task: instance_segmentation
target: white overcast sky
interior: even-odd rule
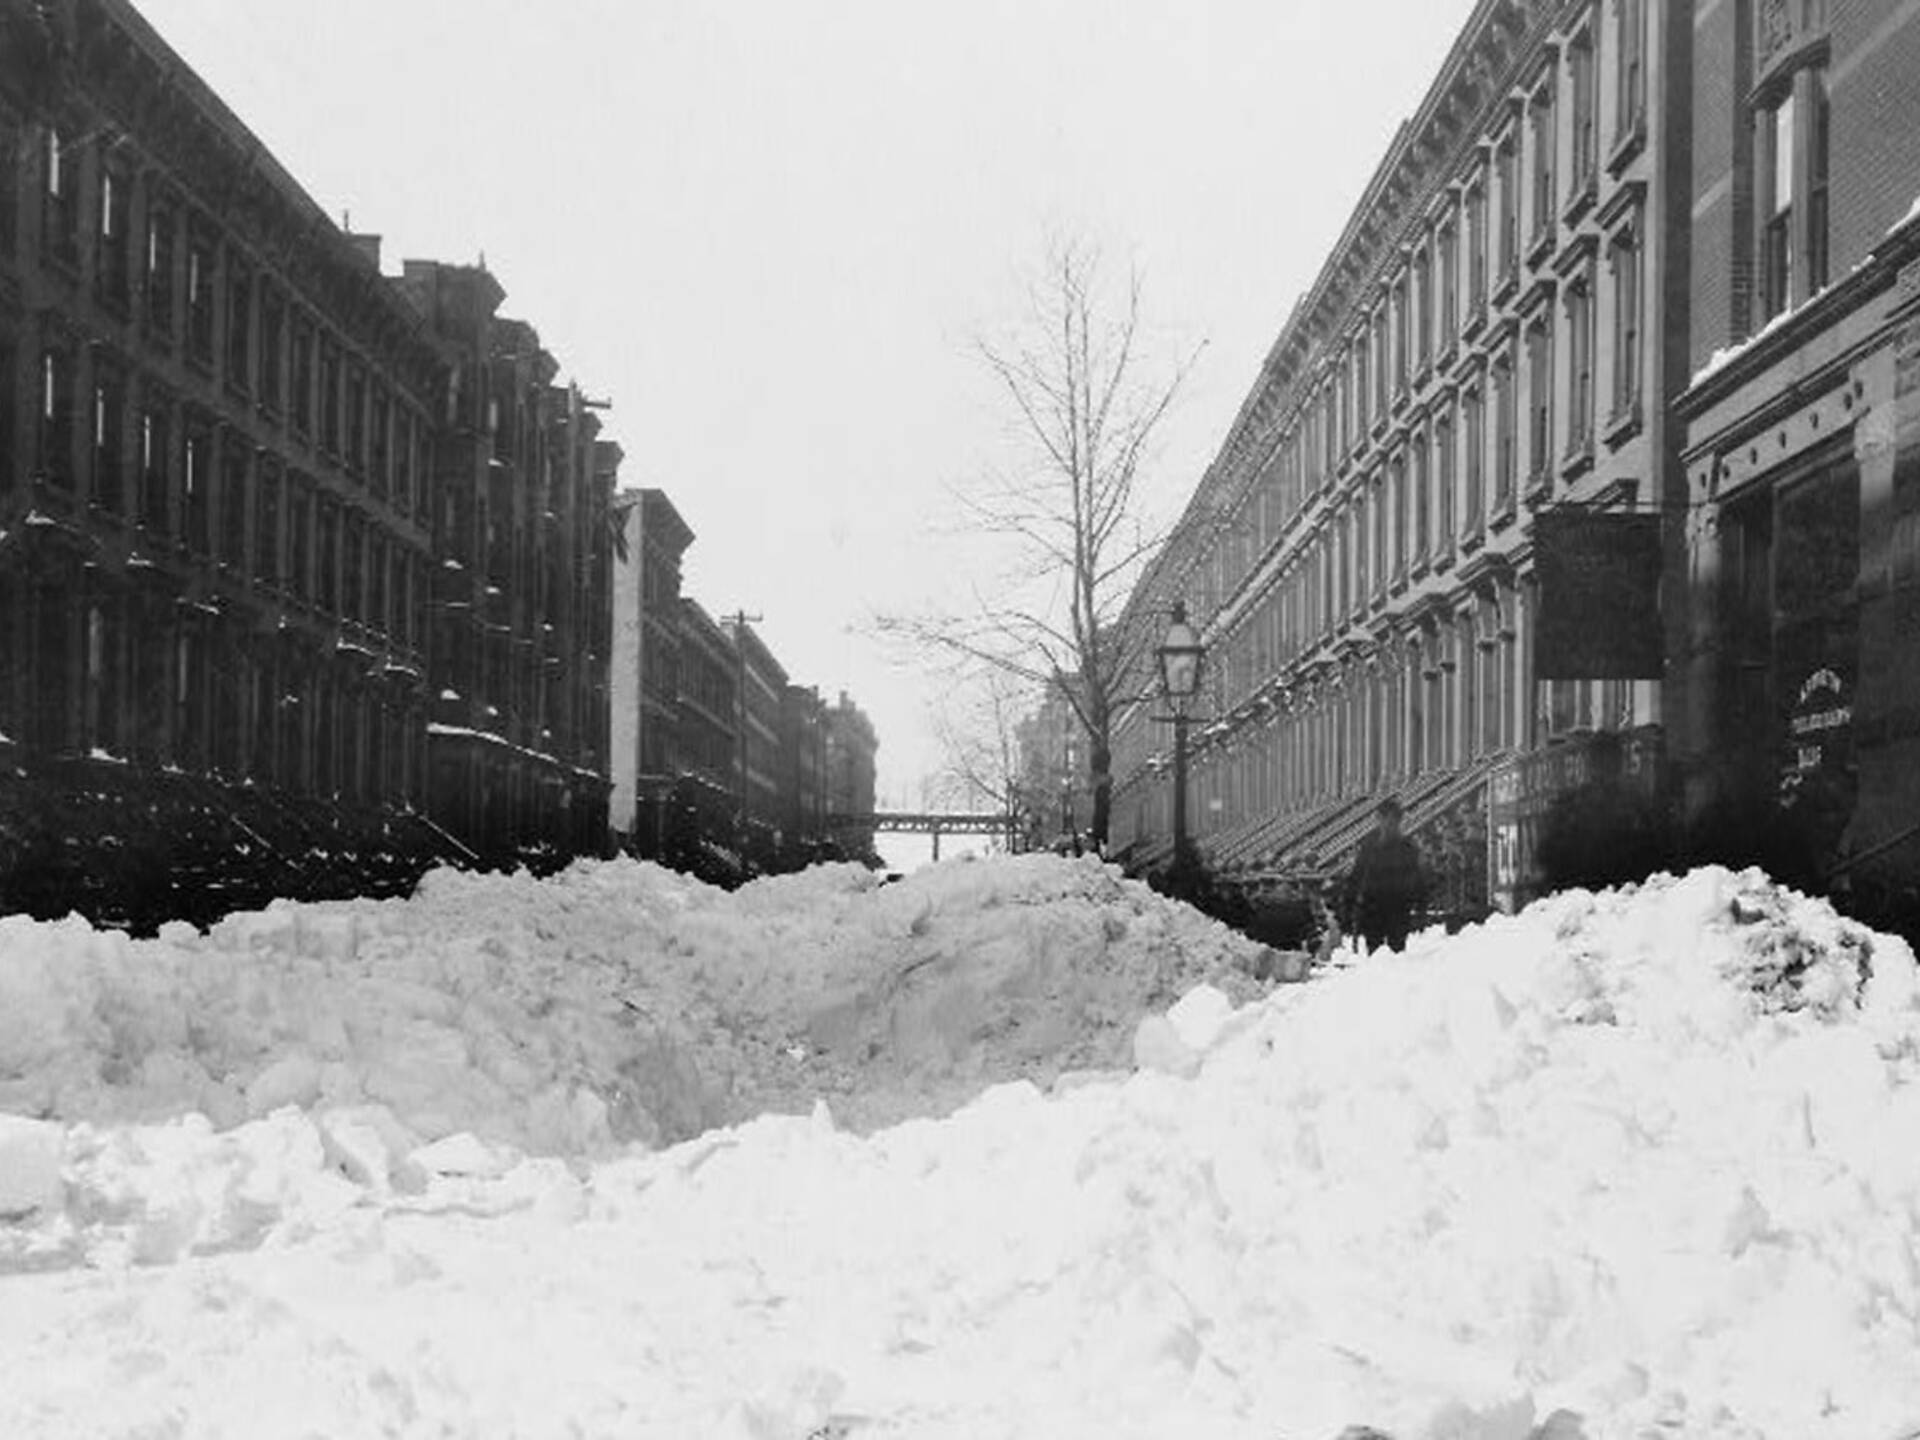
[[[911,801],[938,758],[928,716],[940,686],[859,632],[872,612],[922,609],[962,594],[982,558],[941,535],[956,519],[948,490],[990,463],[1002,430],[969,342],[1012,325],[1023,303],[1018,276],[1054,231],[1086,235],[1117,268],[1138,264],[1161,357],[1207,345],[1155,462],[1149,495],[1162,512],[1182,503],[1220,441],[1295,297],[1310,283],[1401,120],[1413,113],[1472,0],[978,0],[962,5],[893,0],[759,0],[701,4],[622,0],[138,0],[135,4],[335,218],[384,236],[389,270],[404,256],[469,261],[481,254],[571,379],[613,402],[609,431],[626,449],[623,484],[663,487],[695,530],[686,589],[715,613],[747,609],[796,681],[850,692],[877,722],[883,801]]]

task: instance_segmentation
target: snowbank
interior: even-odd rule
[[[0,1308],[0,1433],[61,1437],[149,1434],[843,1437],[1332,1436],[1364,1423],[1402,1440],[1901,1440],[1920,1426],[1920,985],[1911,951],[1748,874],[1706,871],[1621,894],[1567,894],[1449,939],[1435,936],[1237,1006],[1231,985],[1188,992],[1163,1018],[1081,1028],[1143,1051],[1138,1070],[994,1085],[955,1113],[856,1135],[826,1107],[715,1130],[673,1147],[563,1162],[456,1135],[404,1150],[385,1110],[281,1109],[220,1132],[202,1118],[144,1124],[22,1122],[0,1131],[12,1266]],[[872,1002],[815,1043],[855,1068],[870,1043],[898,1092],[949,1065],[947,1036],[1017,1055],[1033,1042],[994,1005],[1078,972],[1045,957],[1137,897],[1102,870],[981,863],[919,892],[828,874],[752,888],[733,903],[615,866],[503,894],[443,879],[414,904],[449,927],[484,893],[521,964],[552,960],[557,1010],[591,991],[575,981],[602,897],[617,894],[661,970],[703,974],[717,1013],[793,1017],[796,995],[819,989]],[[1005,915],[979,973],[1004,978],[952,1012],[914,998],[968,917]],[[459,945],[381,913],[331,973],[359,984],[370,948]],[[876,975],[821,938],[869,934],[922,962]],[[1143,899],[1133,931],[1185,930]],[[310,975],[309,1003],[359,1014]],[[509,967],[495,975],[499,1004],[517,1006]]]
[[[434,872],[411,900],[276,906],[230,917],[205,935],[179,925],[146,942],[68,922],[0,918],[0,1110],[53,1120],[126,1123],[200,1112],[221,1130],[292,1105],[311,1112],[378,1104],[421,1141],[467,1131],[538,1154],[583,1154],[613,1142],[669,1143],[771,1110],[805,1112],[823,1094],[845,1120],[866,1124],[949,1110],[994,1081],[1125,1062],[1133,1023],[1200,980],[1250,965],[1253,946],[1099,863],[1037,856],[995,865],[952,864],[885,888],[858,865],[825,867],[724,892],[653,866],[626,861],[578,865],[552,881]]]

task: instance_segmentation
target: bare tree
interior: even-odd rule
[[[977,342],[977,350],[1007,411],[1020,454],[1019,463],[988,472],[977,487],[956,494],[971,528],[1012,541],[1019,562],[1010,584],[976,594],[966,613],[881,617],[879,631],[917,647],[983,663],[1062,696],[1085,734],[1093,843],[1105,845],[1111,806],[1111,728],[1116,711],[1140,686],[1151,639],[1126,609],[1128,594],[1162,535],[1138,514],[1138,481],[1153,440],[1198,355],[1197,348],[1162,375],[1150,375],[1141,354],[1141,278],[1131,271],[1123,287],[1106,286],[1097,253],[1081,242],[1055,242],[1029,289],[1025,321],[1007,340]]]

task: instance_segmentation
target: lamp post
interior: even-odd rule
[[[1184,602],[1174,602],[1170,627],[1156,652],[1162,693],[1173,709],[1171,721],[1174,727],[1173,834],[1173,872],[1183,878],[1191,862],[1186,816],[1188,704],[1198,692],[1205,648],[1186,618]]]

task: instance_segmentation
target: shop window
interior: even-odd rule
[[[88,606],[86,642],[86,691],[85,714],[88,746],[119,755],[122,736],[120,672],[124,637],[113,607],[96,604]]]

